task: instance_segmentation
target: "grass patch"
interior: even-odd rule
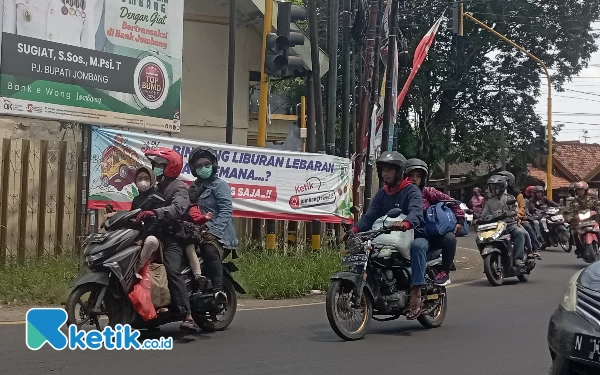
[[[325,249],[318,251],[301,248],[289,248],[285,250],[270,251],[256,245],[246,244],[237,249],[240,256],[235,262],[239,269],[233,276],[245,289],[250,297],[265,299],[276,299],[302,297],[312,290],[326,290],[331,275],[340,269],[340,253],[338,249]],[[28,259],[24,265],[18,265],[12,258],[4,269],[0,269],[0,304],[31,305],[58,305],[64,303],[71,289],[71,282],[79,276],[79,259],[69,255],[36,259]]]
[[[325,290],[329,284],[330,276],[340,269],[340,253],[338,249],[323,249],[319,251],[313,251],[309,249],[293,249],[286,252],[278,251],[270,251],[260,248],[248,246],[240,250],[240,258],[235,261],[240,270],[233,275],[246,290],[249,296],[262,299],[274,299],[302,297],[312,290]]]
[[[19,265],[11,258],[4,269],[0,269],[0,303],[23,304],[56,305],[65,302],[70,290],[70,283],[79,275],[78,264],[78,259],[70,255],[63,255],[54,257],[46,257],[38,259],[27,259],[24,265]]]

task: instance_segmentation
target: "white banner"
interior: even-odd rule
[[[230,185],[233,197],[234,217],[239,217],[284,220],[319,220],[332,223],[351,222],[352,192],[351,186],[352,172],[350,159],[321,154],[302,153],[251,147],[212,143],[107,129],[93,128],[90,176],[90,193],[88,208],[101,209],[110,202],[115,209],[129,209],[132,200],[137,194],[134,179],[135,170],[142,165],[149,165],[143,154],[146,150],[158,147],[166,147],[174,149],[184,157],[184,165],[180,179],[189,184],[195,180],[186,161],[193,148],[200,146],[209,146],[217,151],[219,162],[219,176]]]

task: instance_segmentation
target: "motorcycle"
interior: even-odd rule
[[[563,215],[559,213],[560,209],[557,207],[545,207],[538,216],[542,230],[541,229],[545,247],[553,246],[554,247],[560,246],[565,252],[571,252],[570,243],[569,225],[565,221]]]
[[[596,219],[597,212],[586,209],[578,212],[574,217],[574,221],[573,230],[577,232],[577,235],[572,237],[577,251],[586,263],[592,263],[600,259],[599,242],[599,233],[600,231],[598,222]]]
[[[397,218],[403,213],[400,209],[394,208],[388,212],[382,228],[351,235],[347,241],[347,254],[342,257],[341,265],[349,268],[333,275],[326,295],[326,311],[329,323],[336,334],[345,341],[359,340],[367,333],[372,320],[383,321],[395,320],[408,313],[411,284],[410,252],[386,246],[374,245],[373,241],[380,235],[391,233],[391,228],[386,226],[386,220]],[[422,313],[417,319],[425,328],[438,328],[444,320],[447,312],[447,299],[446,288],[432,283],[441,265],[441,249],[430,251],[426,271],[426,283],[424,287]],[[354,316],[361,316],[357,321],[353,321]],[[389,316],[381,319],[376,316]]]
[[[489,282],[493,286],[500,286],[503,284],[505,277],[516,277],[522,282],[526,282],[532,269],[536,266],[535,260],[530,258],[525,260],[525,272],[521,272],[518,267],[514,266],[514,248],[509,234],[505,233],[507,226],[504,220],[506,214],[492,214],[485,217],[480,218],[478,222],[476,243],[484,264],[484,273]]]
[[[108,316],[108,326],[113,327],[118,324],[129,324],[135,329],[154,329],[165,324],[181,321],[181,317],[167,311],[159,311],[156,318],[145,322],[134,309],[129,296],[138,280],[135,269],[139,259],[141,248],[138,241],[148,223],[137,223],[135,219],[141,210],[116,212],[104,222],[106,232],[92,234],[84,242],[84,260],[89,272],[81,276],[73,282],[73,288],[66,302],[66,309],[68,316],[68,324],[74,324],[80,327],[86,324],[92,325],[101,331],[100,316]],[[223,266],[223,290],[227,297],[227,305],[216,305],[210,280],[204,288],[196,291],[194,287],[194,276],[189,266],[184,263],[181,273],[184,277],[194,321],[204,331],[220,331],[229,326],[235,316],[237,305],[236,291],[241,294],[245,294],[244,289],[234,280],[232,274],[239,269],[231,262],[225,262]],[[152,195],[148,198],[161,203],[165,201],[159,195]],[[87,300],[81,297],[88,295]]]

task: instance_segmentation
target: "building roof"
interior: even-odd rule
[[[542,182],[546,185],[547,172],[541,170],[534,167],[530,165],[527,165],[528,175]],[[553,175],[552,180],[552,190],[557,189],[564,188],[568,188],[571,182],[559,176]]]
[[[595,177],[600,171],[600,144],[595,144],[582,143],[579,141],[568,141],[564,142],[554,142],[554,148],[553,160],[555,168],[559,169],[566,176],[573,181],[581,180],[588,181]]]

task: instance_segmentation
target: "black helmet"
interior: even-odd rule
[[[385,166],[390,166],[396,168],[397,172],[397,180],[402,178],[404,171],[406,163],[406,158],[401,154],[396,151],[385,151],[380,155],[376,161],[376,165],[379,178],[382,179],[381,168]]]
[[[503,176],[505,177],[507,181],[508,187],[513,188],[515,188],[515,180],[516,182],[515,176],[511,173],[507,171],[502,171],[498,172],[498,175]]]
[[[542,191],[540,192],[544,193],[544,188],[542,186],[538,185],[534,187],[532,191],[534,192],[532,193],[535,193],[539,191]]]
[[[188,163],[190,167],[190,171],[193,176],[197,178],[198,177],[195,168],[196,161],[202,157],[205,157],[212,161],[213,165],[213,175],[216,175],[218,168],[218,161],[217,154],[215,150],[209,147],[205,146],[200,146],[193,149],[190,154],[188,159]]]
[[[505,192],[508,185],[507,180],[506,182],[506,177],[501,175],[493,175],[488,179],[487,184],[489,189],[492,194],[492,195],[499,196],[503,194]]]
[[[404,175],[408,175],[411,171],[415,170],[419,170],[422,172],[421,183],[419,187],[422,189],[426,184],[428,176],[428,166],[423,160],[415,158],[411,158],[406,161]]]

